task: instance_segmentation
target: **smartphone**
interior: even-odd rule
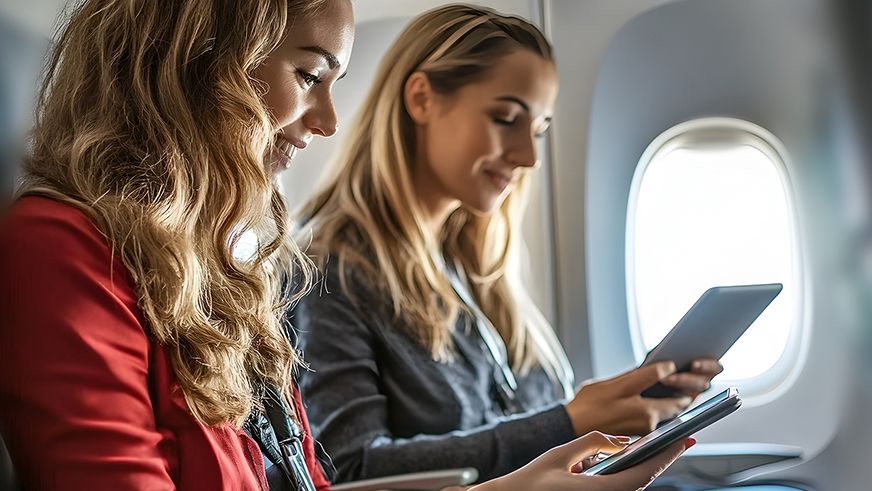
[[[603,475],[616,473],[638,464],[654,456],[674,443],[683,439],[710,425],[735,411],[740,407],[742,402],[736,388],[730,388],[680,415],[671,421],[632,443],[621,451],[611,455],[581,473],[588,475]]]

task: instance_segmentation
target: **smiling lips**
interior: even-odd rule
[[[513,181],[511,175],[507,175],[493,170],[485,170],[484,172],[488,177],[494,186],[500,193],[504,191]]]
[[[273,162],[272,167],[275,172],[288,169],[298,149],[304,149],[307,145],[306,141],[294,139],[293,141],[278,135],[273,146],[272,157]]]
[[[297,147],[295,146],[289,141],[279,136],[276,141],[275,145],[283,155],[289,159],[293,158],[294,154],[296,153]]]

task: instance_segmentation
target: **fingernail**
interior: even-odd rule
[[[692,447],[697,443],[696,439],[692,438],[688,438],[685,443],[685,450],[686,450]]]
[[[701,368],[702,366],[701,362],[697,361],[694,361],[692,364],[692,369],[697,370]]]
[[[629,437],[619,436],[613,436],[611,435],[608,437],[611,442],[617,445],[624,446],[626,446],[629,442]]]

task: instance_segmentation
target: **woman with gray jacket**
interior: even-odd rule
[[[483,478],[497,477],[517,469],[548,449],[594,430],[618,434],[643,434],[683,410],[721,368],[715,360],[700,360],[694,373],[675,374],[672,363],[656,364],[573,391],[572,371],[554,332],[530,298],[519,279],[519,229],[528,177],[537,164],[535,139],[548,129],[557,90],[557,74],[549,43],[536,28],[524,20],[476,7],[453,5],[429,11],[414,19],[387,53],[329,183],[304,207],[299,225],[300,240],[314,240],[309,251],[324,271],[323,284],[296,306],[293,321],[300,331],[300,346],[311,368],[300,380],[315,434],[333,459],[339,482],[399,473],[474,466]],[[684,390],[685,395],[674,399],[644,399],[639,392],[658,381]]]

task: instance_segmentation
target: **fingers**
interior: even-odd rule
[[[696,395],[711,389],[711,380],[723,371],[723,367],[716,359],[699,359],[692,362],[689,372],[677,373],[664,378],[661,382],[665,385],[678,389],[688,394]]]
[[[614,382],[620,386],[623,394],[628,395],[637,394],[677,371],[674,363],[670,361],[666,361],[643,366],[633,370],[614,379]]]
[[[587,457],[573,465],[571,472],[575,473],[579,473],[593,466],[612,455],[605,452],[598,452]],[[627,446],[632,442],[632,438],[628,436],[611,436],[619,441],[621,445]]]
[[[609,489],[617,489],[636,490],[643,489],[647,486],[681,455],[684,451],[695,443],[692,439],[684,441],[677,442],[659,454],[639,464],[628,469],[612,475],[606,476],[601,476],[604,481],[609,478]]]
[[[637,435],[645,435],[651,432],[662,422],[673,418],[684,411],[691,403],[693,399],[689,397],[655,399],[639,397],[631,403],[635,406],[631,411],[632,416],[625,417],[617,424],[608,426],[604,431],[619,432]]]
[[[723,372],[724,368],[717,359],[699,359],[693,361],[689,370],[693,373],[704,375],[708,375],[712,378],[717,375]]]
[[[658,419],[658,423],[664,420],[670,419],[682,412],[692,403],[693,398],[686,396],[685,397],[656,399],[644,399],[648,405],[655,413]]]
[[[612,454],[621,450],[629,443],[629,439],[625,437],[616,437],[608,435],[595,431],[562,445],[555,447],[547,452],[562,467],[566,469],[570,469],[577,463],[590,456],[595,455],[600,452]]]
[[[687,393],[691,393],[695,392],[699,393],[704,392],[711,387],[710,381],[712,376],[696,373],[685,372],[671,375],[660,381],[665,385],[679,389],[683,392]]]

